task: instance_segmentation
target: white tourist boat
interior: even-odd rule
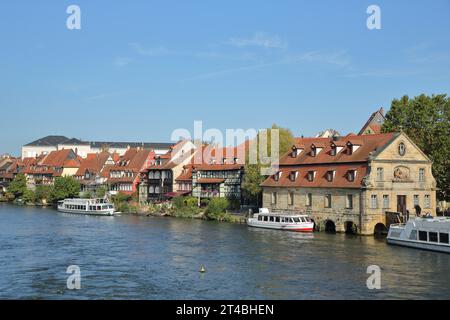
[[[314,226],[314,222],[306,215],[286,214],[270,213],[268,209],[264,208],[260,209],[259,213],[254,215],[253,218],[249,218],[247,221],[248,226],[252,227],[273,229],[289,231],[304,232],[313,232]]]
[[[411,219],[405,224],[394,224],[390,226],[387,241],[389,244],[410,247],[414,248],[441,252],[450,253],[449,235],[450,233],[450,219],[443,217],[421,217],[419,218]]]
[[[67,199],[58,202],[58,206],[57,208],[59,212],[78,214],[92,215],[113,216],[115,211],[113,204],[104,199]]]

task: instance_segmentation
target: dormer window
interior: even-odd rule
[[[307,180],[310,182],[314,181],[315,175],[315,171],[308,171],[307,176]]]
[[[323,148],[322,147],[318,147],[313,144],[312,143],[311,150],[311,156],[314,157],[318,155],[320,153]]]
[[[336,156],[337,152],[337,148],[336,145],[332,145],[331,148],[330,155],[332,156]]]
[[[328,182],[332,182],[334,178],[335,171],[327,171],[326,176],[326,178]]]
[[[282,175],[282,172],[279,172],[274,175],[274,179],[275,181],[279,181]]]
[[[235,157],[234,160],[234,164],[238,164],[239,160],[239,158]]]
[[[289,177],[290,181],[294,182],[296,179],[298,175],[298,172],[296,171],[291,171]]]
[[[225,158],[222,159],[222,164],[227,164],[227,159]]]
[[[349,170],[347,174],[347,178],[349,182],[351,182],[355,181],[356,175],[356,170]]]
[[[293,152],[292,150],[291,156],[294,158],[298,157],[300,155],[302,151],[302,149],[294,147],[293,148]]]
[[[348,155],[352,155],[355,152],[360,148],[360,145],[357,145],[350,142],[348,142],[347,145],[347,153]]]

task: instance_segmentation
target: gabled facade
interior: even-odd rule
[[[199,164],[194,164],[192,168],[192,196],[200,198],[211,198],[218,197],[241,201],[242,199],[242,193],[241,188],[244,172],[246,148],[249,146],[247,142],[235,147],[218,148],[214,146],[207,147],[203,152],[203,163]]]
[[[86,158],[81,161],[80,167],[74,176],[80,183],[82,192],[96,192],[98,188],[106,183],[107,178],[101,175],[106,166],[111,167],[115,165],[114,156],[106,152],[102,152],[97,154],[88,154]]]
[[[157,156],[147,169],[141,171],[141,181],[139,187],[139,198],[140,202],[157,201],[162,201],[180,195],[185,195],[189,192],[178,192],[176,189],[176,185],[175,178],[179,176],[183,171],[184,166],[190,164],[196,152],[196,146],[190,141],[185,140],[178,143],[170,148],[169,152],[163,155]]]
[[[358,134],[358,135],[379,134],[381,133],[381,129],[383,124],[386,120],[384,112],[384,108],[381,107],[380,109],[373,113],[369,119],[367,121]]]
[[[66,150],[53,151],[46,155],[42,155],[36,158],[25,158],[26,165],[21,172],[26,175],[28,187],[32,189],[39,185],[49,185],[53,184],[56,177],[67,176],[74,176],[80,166],[81,158],[77,156],[73,150],[69,149],[64,149]]]
[[[118,193],[118,192],[131,195],[135,193],[140,182],[140,172],[146,170],[154,160],[156,154],[152,150],[136,148],[131,148],[112,166],[107,166],[103,169],[102,176],[106,178],[111,193]]]
[[[263,206],[275,211],[302,212],[308,213],[315,221],[317,225],[332,225],[338,231],[345,231],[355,227],[360,234],[372,234],[376,227],[387,226],[386,213],[399,212],[406,216],[408,211],[410,215],[415,215],[415,206],[419,205],[424,212],[434,213],[436,200],[436,183],[431,171],[431,162],[404,133],[390,133],[359,136],[351,135],[337,139],[310,138],[298,139],[290,152],[281,158],[279,171],[263,182]]]
[[[0,160],[0,195],[5,193],[6,192],[8,187],[11,182],[15,177],[20,170],[20,169],[23,165],[23,163],[21,159],[10,157],[5,157],[1,159]]]

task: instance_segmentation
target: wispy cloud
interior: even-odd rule
[[[129,45],[133,50],[136,53],[143,56],[156,56],[169,54],[174,52],[172,52],[163,46],[150,47],[150,48],[145,47],[139,43],[133,42],[135,43],[130,43]]]
[[[291,62],[302,62],[300,61],[317,63],[328,64],[339,66],[346,66],[350,65],[350,58],[345,50],[338,50],[336,51],[311,51],[298,54],[289,55],[287,60]]]
[[[349,78],[367,77],[376,78],[390,78],[407,77],[420,75],[421,73],[417,71],[392,70],[384,69],[380,69],[376,70],[360,71],[354,70],[344,75],[344,77]]]
[[[445,51],[440,50],[435,48],[431,43],[423,42],[405,49],[404,52],[408,61],[407,62],[420,64],[435,63],[450,62],[450,53]]]
[[[227,69],[206,73],[200,74],[180,80],[182,82],[212,78],[229,74],[251,70],[255,70],[263,68],[281,64],[285,62],[281,61],[277,61],[279,62],[267,63],[263,63],[234,68]]]
[[[273,35],[263,32],[259,32],[251,37],[244,38],[240,37],[233,37],[228,40],[227,44],[237,47],[249,47],[251,46],[267,48],[273,48],[282,49],[287,48],[287,43],[282,40],[278,35]]]
[[[113,62],[113,64],[117,67],[123,67],[129,65],[133,60],[131,58],[123,57],[116,57]]]
[[[277,60],[270,62],[264,62],[256,64],[233,68],[226,69],[197,75],[187,78],[181,80],[182,82],[195,80],[199,80],[241,72],[260,69],[280,65],[296,64],[304,62],[308,63],[329,64],[339,66],[347,66],[350,64],[350,60],[345,51],[328,52],[314,51],[299,54],[283,56]]]

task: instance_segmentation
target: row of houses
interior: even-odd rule
[[[334,130],[329,129],[312,138],[296,138],[292,148],[280,158],[277,171],[262,183],[263,195],[262,205],[273,211],[308,213],[317,223],[339,231],[354,229],[363,234],[373,233],[375,229],[386,226],[386,213],[397,212],[405,215],[414,213],[415,208],[420,207],[431,213],[435,213],[436,199],[436,183],[432,173],[432,161],[403,133],[380,133],[384,119],[384,109],[374,112],[358,133],[342,136]],[[4,186],[19,172],[25,173],[30,188],[40,184],[51,184],[57,176],[73,176],[80,182],[84,191],[94,191],[100,186],[107,186],[112,193],[120,192],[128,194],[137,193],[140,202],[163,201],[178,196],[190,195],[200,199],[221,197],[243,202],[242,184],[245,173],[245,154],[249,147],[249,141],[239,146],[221,148],[212,145],[196,144],[190,141],[184,141],[171,145],[158,145],[159,149],[152,148],[148,145],[139,146],[127,144],[125,150],[102,148],[92,152],[80,154],[80,145],[69,140],[56,145],[57,150],[42,152],[37,156],[6,160],[0,163],[0,185]],[[37,147],[26,145],[22,153],[43,151]]]

